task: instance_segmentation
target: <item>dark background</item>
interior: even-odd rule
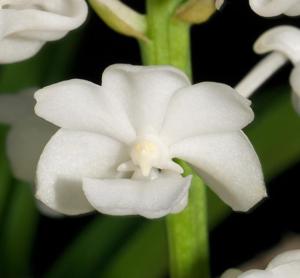
[[[270,198],[248,214],[233,214],[211,233],[211,261],[213,274],[219,274],[225,269],[236,266],[251,258],[260,252],[273,246],[287,233],[300,233],[299,216],[299,179],[300,163],[274,179],[268,185]],[[252,51],[252,45],[255,40],[265,29],[281,24],[291,24],[300,27],[300,20],[295,18],[282,17],[267,19],[258,16],[249,8],[247,0],[228,0],[221,11],[214,15],[209,22],[192,28],[192,49],[194,81],[219,81],[234,86],[261,58]],[[70,77],[83,78],[99,83],[101,74],[105,67],[114,63],[121,63],[140,64],[138,44],[133,39],[122,36],[111,30],[91,11],[86,31],[81,41],[81,46]],[[38,237],[35,249],[34,268],[37,275],[44,272],[72,240],[94,216],[84,216],[84,217],[60,219],[55,220],[44,217],[40,220]],[[263,87],[269,89],[287,83],[291,66],[288,65]],[[133,1],[124,1],[143,12],[143,1]],[[271,98],[272,90],[267,90]]]

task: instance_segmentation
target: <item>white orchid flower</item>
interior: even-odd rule
[[[189,80],[180,70],[167,66],[149,66],[113,65],[105,70],[102,77],[102,87],[84,80],[69,80],[46,87],[35,93],[37,104],[35,108],[36,114],[61,128],[50,140],[42,153],[37,170],[37,198],[53,209],[68,215],[75,215],[97,210],[102,213],[114,215],[141,215],[151,219],[180,211],[186,207],[191,177],[181,177],[182,169],[172,158],[180,158],[192,164],[207,183],[223,200],[235,210],[246,211],[266,196],[261,167],[255,151],[247,138],[241,130],[253,120],[253,113],[250,107],[250,102],[239,95],[227,85],[209,82],[202,83],[191,86]]]
[[[7,156],[9,160],[13,174],[17,178],[34,186],[36,167],[40,156],[44,147],[51,137],[57,130],[57,127],[41,119],[34,114],[34,108],[35,102],[33,96],[35,90],[31,89],[17,94],[0,94],[0,123],[11,126],[7,136],[6,144]],[[58,216],[58,214],[44,205],[45,204],[39,202],[38,207],[42,213],[48,216]]]
[[[0,0],[0,63],[11,63],[24,60],[35,55],[47,41],[52,41],[60,39],[66,35],[70,31],[80,26],[86,20],[88,9],[85,0],[53,0],[49,1],[41,0]]]
[[[298,0],[249,0],[250,7],[251,7],[253,11],[257,13],[259,15],[265,17],[271,17],[278,16],[282,14],[289,16],[299,16],[300,14],[300,1]]]
[[[269,264],[265,270],[250,270],[243,273],[241,271],[232,269],[225,272],[220,278],[300,278],[300,250],[291,250],[293,251],[288,251],[279,255],[272,260]]]
[[[292,91],[292,98],[294,106],[297,112],[300,113],[300,67],[300,29],[292,26],[279,26],[270,29],[261,35],[256,41],[254,45],[254,49],[256,53],[261,54],[271,53],[265,58],[236,86],[236,90],[245,97],[250,97],[255,91],[259,87],[280,68],[289,61],[293,62],[294,68],[291,73],[290,80]]]

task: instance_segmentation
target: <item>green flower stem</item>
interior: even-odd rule
[[[209,265],[209,252],[207,216],[206,189],[201,178],[198,177],[185,162],[179,161],[179,164],[183,167],[185,176],[192,175],[193,177],[190,193],[188,207],[182,212],[175,215],[167,216],[168,238],[170,254],[171,274],[172,277],[179,278],[201,277],[205,278],[210,276]]]
[[[147,0],[147,36],[150,40],[147,42],[140,42],[142,56],[144,64],[149,65],[172,65],[182,70],[191,78],[190,49],[190,26],[173,18],[173,15],[176,8],[182,0]]]
[[[191,169],[187,164],[182,161],[178,160],[178,163],[183,167],[185,176],[194,175],[190,192],[189,204],[187,208],[179,214],[173,215],[167,217],[167,230],[169,247],[170,265],[170,270],[172,278],[194,278],[198,277],[205,278],[209,277],[209,258],[206,195],[205,188],[203,182]],[[147,36],[150,42],[141,42],[141,48],[144,64],[149,65],[172,65],[182,70],[191,78],[190,39],[190,26],[185,23],[180,22],[173,17],[175,9],[183,1],[179,0],[147,0],[147,15],[148,29]]]

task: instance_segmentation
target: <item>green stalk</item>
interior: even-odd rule
[[[181,213],[167,217],[167,230],[169,247],[170,265],[170,270],[172,278],[194,278],[198,277],[205,278],[209,278],[209,258],[207,216],[206,195],[206,191],[203,182],[191,169],[187,164],[182,161],[178,160],[178,163],[185,169],[184,176],[193,175],[193,179],[190,194],[188,207]],[[175,9],[183,1],[179,0],[147,0],[147,11],[148,31],[147,36],[151,42],[141,42],[142,57],[145,65],[157,65],[161,64],[172,65],[182,70],[191,78],[190,39],[189,27],[186,23],[180,22],[173,17]]]
[[[179,163],[184,170],[184,176],[193,175],[192,183],[189,198],[189,203],[187,208],[179,214],[167,216],[168,238],[170,254],[171,276],[177,278],[190,278],[194,277],[205,278],[210,276],[209,265],[209,251],[208,233],[207,214],[206,189],[202,180],[191,169],[188,164],[181,161]]]
[[[147,23],[148,21],[147,30],[147,37],[151,40],[148,42],[140,42],[142,56],[144,65],[172,65],[182,70],[191,78],[190,47],[190,26],[173,18],[173,15],[176,8],[182,0],[147,0]]]

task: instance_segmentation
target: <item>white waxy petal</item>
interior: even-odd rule
[[[290,82],[292,89],[292,102],[294,107],[296,111],[300,114],[300,63],[298,63],[294,68],[290,76]]]
[[[239,278],[240,274],[242,274],[242,272],[240,270],[236,269],[228,269],[227,271],[222,274],[220,278]]]
[[[6,63],[15,62],[29,58],[39,51],[39,50],[46,41],[58,40],[64,36],[70,31],[80,26],[86,20],[88,9],[85,0],[56,0],[46,1],[40,0],[30,1],[26,0],[18,1],[12,1],[8,0],[0,2],[0,63]]]
[[[208,82],[204,82],[183,89],[177,92],[170,101],[165,120],[161,133],[161,137],[169,143],[173,143],[188,137],[209,133],[232,131],[236,131],[241,129],[250,123],[254,117],[253,111],[250,107],[251,102],[240,95],[230,87],[224,84]]]
[[[10,37],[8,38],[2,39],[0,43],[0,64],[3,64],[12,63],[24,60],[33,56],[38,53],[38,51],[42,48],[45,43],[46,42],[41,41],[31,40],[25,40],[21,38],[14,37]]]
[[[272,269],[284,264],[293,263],[291,262],[296,262],[300,263],[300,250],[289,250],[291,251],[287,251],[275,257],[268,265],[267,269]],[[299,273],[300,275],[300,272]]]
[[[253,11],[254,11],[259,15],[265,17],[271,17],[278,16],[282,14],[285,14],[291,16],[295,16],[300,15],[300,7],[299,0],[249,0],[249,3]]]
[[[268,30],[259,37],[256,41],[254,45],[254,51],[259,54],[264,54],[270,52],[275,51],[279,52],[283,54],[288,58],[295,64],[300,62],[300,31],[298,28],[291,26],[279,26]]]
[[[12,126],[8,134],[7,141],[7,153],[14,176],[20,179],[28,182],[32,184],[34,183],[35,177],[36,167],[39,159],[44,147],[51,137],[57,130],[57,128],[51,124],[33,115],[34,116],[28,116],[14,124]]]
[[[24,119],[24,117],[30,116],[34,116],[33,108],[34,108],[33,90],[27,90],[29,91],[25,91],[18,94],[0,94],[0,123],[8,124],[11,125],[20,120]]]
[[[299,278],[300,274],[300,261],[295,261],[275,267],[269,270],[273,275],[272,278],[294,278]]]
[[[190,85],[190,82],[184,73],[172,67],[166,66],[147,66],[149,67],[126,65],[119,64],[108,67],[104,72],[102,78],[102,86],[113,94],[118,94],[124,105],[128,109],[131,120],[138,134],[157,133],[161,127],[166,111],[168,103],[175,92],[179,89]]]
[[[300,270],[300,263],[299,261],[297,262],[292,262],[278,266],[272,269],[262,270],[253,270],[247,271],[236,278],[299,278]]]
[[[37,115],[54,124],[61,127],[74,130],[79,130],[95,132],[110,136],[126,143],[132,142],[135,138],[135,132],[129,121],[126,111],[117,95],[93,83],[84,80],[74,79],[73,80],[65,81],[46,87],[38,91],[35,95],[37,102],[35,109]]]
[[[114,178],[117,174],[117,166],[122,162],[128,160],[126,149],[122,144],[108,137],[92,133],[60,129],[51,139],[45,148],[38,163],[37,174],[37,198],[51,208],[64,214],[73,215],[85,213],[94,210],[84,195],[82,188],[82,180],[84,177],[89,178]]]
[[[209,187],[226,203],[235,210],[240,211],[247,211],[267,195],[264,184],[261,166],[257,156],[251,144],[246,136],[240,131],[237,132],[210,134],[187,139],[170,147],[170,152],[173,157],[181,158],[195,166]]]
[[[249,270],[251,271],[246,271],[246,272],[238,276],[237,278],[284,278],[282,277],[273,276],[273,274],[271,272],[262,270]],[[285,278],[288,278],[288,275],[287,277]],[[293,277],[289,277],[290,278],[292,278]]]
[[[274,258],[269,264],[266,270],[250,270],[243,273],[235,277],[233,275],[232,278],[298,278],[300,274],[300,250],[291,250],[293,251],[288,251],[281,254]],[[226,271],[221,278],[231,278],[231,276],[226,276]]]
[[[84,191],[87,198],[94,208],[98,210],[99,212],[112,215],[141,215],[148,218],[158,218],[166,215],[170,213],[176,213],[182,210],[187,204],[187,199],[188,191],[191,181],[191,177],[184,178],[177,174],[163,174],[155,179],[151,180],[137,179],[139,180],[129,179],[94,179],[88,178],[84,179]]]
[[[300,1],[298,0],[299,1],[293,0],[296,2],[294,6],[293,4],[285,13],[285,15],[290,16],[299,16],[300,14]]]

